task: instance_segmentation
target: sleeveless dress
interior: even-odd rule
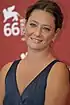
[[[20,60],[15,60],[17,61],[14,61],[11,67],[10,68],[10,69],[7,74],[5,80],[5,95],[3,103],[3,105],[44,105],[45,97],[45,90],[47,86],[47,78],[50,71],[53,65],[57,62],[59,61],[57,60],[55,60],[53,61],[39,73],[34,79],[24,90],[22,94],[23,95],[20,95],[18,89],[16,81],[16,73],[17,65],[19,64]]]

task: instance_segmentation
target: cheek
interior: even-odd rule
[[[27,36],[29,37],[31,35],[32,31],[28,26],[26,29],[26,33],[25,31],[26,35]]]
[[[53,35],[49,34],[45,36],[44,37],[45,41],[47,42],[51,42],[53,38]]]

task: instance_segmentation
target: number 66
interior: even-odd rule
[[[20,32],[20,28],[18,26],[18,22],[16,22],[12,24],[12,27],[10,23],[6,23],[4,26],[4,32],[5,36],[9,37],[9,36],[13,35],[14,36],[18,36]]]

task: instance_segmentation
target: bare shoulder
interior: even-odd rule
[[[4,65],[0,71],[1,78],[2,76],[5,77],[7,73],[9,70],[9,69],[11,66],[13,62],[9,62],[9,63]]]
[[[70,86],[69,79],[69,72],[67,67],[64,63],[60,62],[58,62],[54,64],[48,76],[47,81],[46,96],[47,101],[46,99],[45,101],[45,105],[68,105],[66,103],[68,98]]]
[[[69,80],[69,71],[66,64],[62,62],[58,62],[54,64],[50,72],[49,76],[50,78],[50,74],[52,77],[54,74],[54,79],[57,75],[57,77],[61,77],[59,78],[60,80],[63,76],[63,80],[64,79],[68,78]]]
[[[54,83],[61,85],[61,86],[67,84],[69,84],[70,80],[69,82],[69,71],[65,63],[61,62],[58,62],[54,64],[48,76],[48,83],[52,82],[52,79],[54,81],[53,84],[56,84]],[[52,85],[51,83],[50,85]]]

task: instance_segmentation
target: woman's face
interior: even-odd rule
[[[25,34],[26,32],[25,39],[26,37],[26,42],[29,48],[36,50],[41,50],[47,48],[50,44],[52,40],[53,40],[56,35],[55,28],[55,20],[54,16],[53,16],[48,12],[46,12],[42,10],[34,10],[31,14],[28,20],[25,25],[26,30]]]

